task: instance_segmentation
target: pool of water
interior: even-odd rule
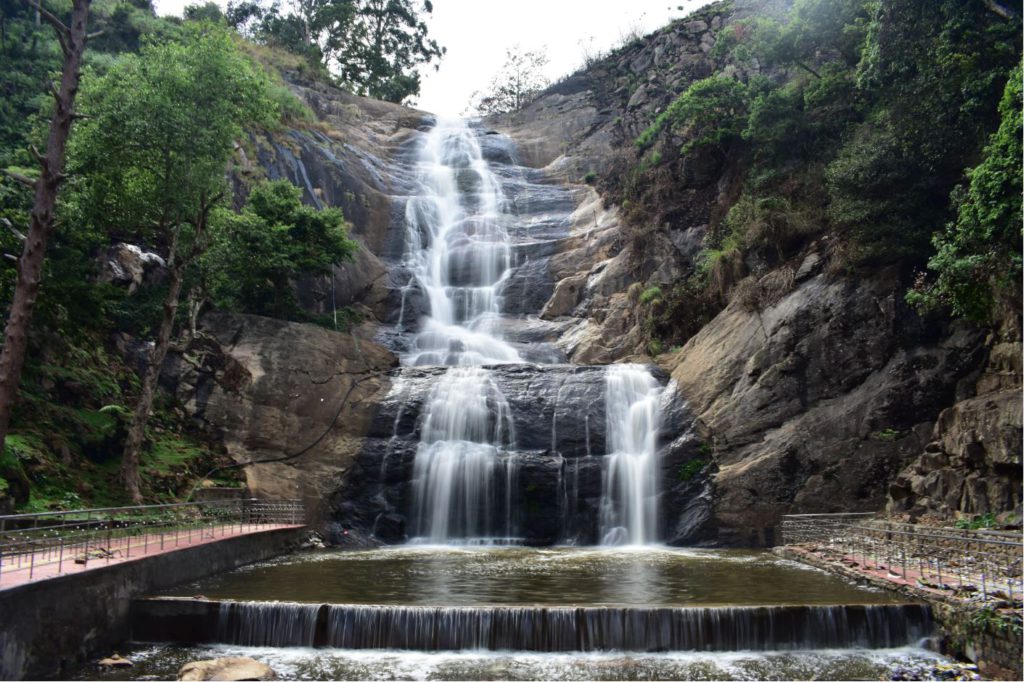
[[[404,546],[377,550],[300,553],[186,584],[163,594],[235,600],[421,606],[739,606],[867,604],[906,602],[888,592],[862,587],[825,572],[782,559],[766,551],[653,548],[633,549],[482,547]]]

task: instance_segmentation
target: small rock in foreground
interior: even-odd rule
[[[133,666],[133,661],[122,657],[116,653],[109,657],[101,659],[97,664],[101,667],[129,667]]]
[[[235,682],[246,680],[276,680],[277,676],[273,669],[265,664],[250,658],[240,657],[225,657],[221,658],[186,663],[178,672],[178,681],[193,681],[218,680]]]

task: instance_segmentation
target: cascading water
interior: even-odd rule
[[[573,369],[557,391],[551,415],[551,448],[544,456],[516,451],[514,415],[503,393],[497,365],[521,365],[527,361],[500,332],[516,319],[503,310],[503,291],[511,291],[511,307],[519,311],[529,286],[509,286],[514,271],[512,236],[529,241],[532,224],[517,216],[503,189],[507,186],[518,204],[529,200],[518,177],[497,175],[482,154],[479,136],[461,120],[442,120],[423,137],[415,165],[416,190],[405,205],[406,240],[405,263],[414,284],[403,288],[402,316],[406,314],[405,300],[415,289],[429,308],[408,340],[402,359],[405,367],[449,367],[441,377],[433,378],[420,410],[419,439],[413,459],[409,529],[414,540],[433,542],[514,542],[520,535],[516,522],[523,508],[538,509],[547,484],[535,476],[520,489],[520,459],[533,456],[534,470],[553,464],[561,528],[553,534],[564,542],[587,536],[605,544],[648,544],[657,541],[656,457],[660,424],[660,386],[647,369],[637,364],[607,367],[605,385],[607,458],[590,452],[591,409],[601,410],[596,394],[568,410],[560,396],[579,401]],[[600,502],[580,498],[580,453],[566,453],[559,445],[559,429],[585,434],[587,466],[600,466],[603,490]],[[567,370],[553,367],[540,380],[560,383]],[[586,519],[587,531],[574,520],[577,514]]]
[[[461,120],[439,122],[429,133],[421,149],[418,164],[420,194],[410,199],[406,207],[407,253],[410,267],[429,304],[429,315],[422,319],[411,350],[403,359],[405,365],[481,365],[520,362],[519,352],[492,333],[493,322],[501,312],[500,287],[509,271],[511,261],[509,239],[504,223],[504,200],[499,182],[488,167],[473,133]]]
[[[408,264],[429,305],[429,314],[423,318],[403,365],[454,365],[434,387],[424,408],[420,443],[415,456],[413,486],[416,536],[433,542],[490,537],[498,531],[494,510],[502,510],[501,532],[507,539],[511,534],[511,490],[515,475],[515,460],[509,451],[513,441],[512,423],[503,394],[482,365],[520,362],[519,352],[492,332],[492,324],[500,313],[500,288],[510,268],[510,245],[505,228],[501,187],[482,156],[475,136],[463,121],[441,121],[430,131],[420,152],[418,167],[420,195],[409,199],[406,210]]]
[[[606,379],[606,409],[608,453],[603,468],[603,494],[600,513],[600,533],[603,544],[649,544],[657,540],[657,499],[656,458],[661,418],[660,404],[662,389],[647,369],[636,365],[613,365],[608,368]]]
[[[458,367],[448,371],[432,390],[425,409],[421,440],[414,464],[414,498],[416,502],[417,536],[438,542],[459,538],[481,538],[496,530],[495,516],[503,512],[504,536],[511,536],[510,488],[515,480],[515,459],[509,452],[514,435],[507,402],[488,372],[481,368]]]

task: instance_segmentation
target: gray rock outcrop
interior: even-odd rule
[[[968,377],[960,388],[966,395],[941,412],[930,435],[930,440],[918,457],[903,470],[890,487],[887,512],[916,521],[923,518],[942,519],[989,516],[998,522],[1020,523],[1022,512],[1022,351],[1019,311],[1002,310],[1003,323],[986,340],[987,360],[980,375]]]
[[[245,315],[209,314],[202,319],[202,335],[183,353],[173,356],[164,371],[167,382],[182,402],[188,415],[221,441],[236,463],[279,460],[309,448],[298,457],[244,467],[251,493],[267,498],[325,497],[338,485],[359,449],[380,402],[391,386],[388,372],[397,362],[389,351],[371,341],[309,325]]]

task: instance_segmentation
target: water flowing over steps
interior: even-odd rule
[[[406,193],[395,197],[395,229],[404,232],[403,252],[391,260],[391,280],[402,283],[397,323],[382,335],[402,360],[393,374],[391,392],[381,405],[353,471],[346,473],[345,487],[331,504],[336,519],[347,529],[389,543],[410,541],[437,544],[578,544],[645,545],[670,536],[661,525],[662,489],[678,478],[679,457],[666,456],[670,438],[688,433],[689,422],[662,372],[640,364],[585,368],[563,364],[565,355],[546,336],[538,313],[551,292],[551,245],[568,236],[575,203],[572,189],[551,182],[539,171],[518,165],[513,141],[460,120],[439,120],[422,132],[405,160]]]
[[[702,456],[685,406],[674,391],[661,390],[669,378],[655,367],[644,367],[641,388],[616,405],[608,405],[609,383],[618,367],[522,364],[474,368],[418,367],[402,368],[395,378],[391,393],[380,405],[356,466],[348,475],[344,492],[332,503],[338,519],[390,543],[420,536],[435,542],[465,541],[469,538],[511,540],[526,545],[599,545],[612,529],[621,525],[607,493],[610,485],[619,486],[622,499],[633,483],[640,492],[634,499],[634,519],[643,519],[647,534],[636,531],[636,543],[675,538],[675,529],[667,523],[682,516],[670,506],[684,503],[691,498],[677,493],[679,467],[685,460]],[[649,424],[655,420],[648,410],[658,411],[660,429],[650,429],[632,445],[656,449],[657,456],[637,461],[643,452],[615,457],[616,441],[634,416]],[[486,403],[489,408],[474,428],[490,435],[486,444],[477,436],[462,444],[444,437],[451,420],[469,417],[472,407]],[[473,514],[445,514],[426,527],[426,508],[446,494],[473,510]],[[467,376],[454,383],[452,373],[481,372],[478,382],[465,388]],[[440,473],[442,465],[461,474],[448,479],[435,475],[428,486],[425,472]],[[646,462],[645,476],[629,479],[629,464]],[[653,498],[662,505],[660,514],[644,517]],[[445,448],[453,458],[427,458]],[[609,408],[621,423],[608,425]],[[471,464],[480,465],[472,477]],[[656,394],[644,400],[643,391]]]
[[[930,607],[918,604],[688,608],[538,607],[422,607],[215,601],[181,598],[153,598],[134,601],[132,611],[133,640],[187,643],[218,643],[251,646],[302,646],[433,651],[473,649],[548,652],[597,651],[756,651],[855,648],[889,648],[915,644],[932,632]]]

